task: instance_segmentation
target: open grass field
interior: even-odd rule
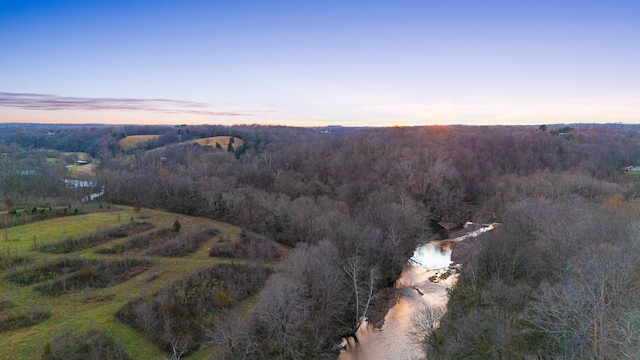
[[[192,141],[191,143],[195,143],[199,144],[203,146],[215,146],[216,143],[218,143],[226,150],[228,145],[231,138],[230,136],[215,136],[217,137],[212,137],[197,139]],[[243,140],[234,137],[234,142],[232,145],[234,149],[238,148],[239,146],[243,145]]]
[[[90,160],[90,155],[85,152],[62,152],[61,151],[60,156],[65,157],[70,157],[79,160]]]
[[[69,176],[73,178],[78,177],[95,177],[95,171],[98,160],[92,159],[87,153],[83,152],[61,152],[59,156],[63,159],[67,158],[67,166],[66,166]],[[90,162],[87,164],[81,165],[77,165],[74,160],[69,161],[69,159],[74,159],[86,161]],[[50,158],[47,158],[48,163]]]
[[[151,139],[156,139],[160,136],[158,135],[130,135],[132,136],[127,136],[119,140],[118,143],[121,148],[125,150],[131,149],[143,142],[147,141]]]
[[[84,165],[67,165],[66,167],[70,177],[74,178],[75,177],[95,177],[96,175],[95,168],[96,170],[96,162]]]
[[[223,241],[237,241],[241,228],[211,220],[146,209],[136,212],[130,207],[117,207],[110,211],[52,219],[4,229],[0,242],[0,252],[5,263],[12,259],[22,259],[19,264],[0,268],[0,320],[25,314],[34,314],[37,324],[15,329],[0,329],[0,359],[38,359],[48,343],[61,334],[67,331],[76,336],[80,336],[90,330],[97,330],[115,339],[133,359],[160,359],[171,356],[164,352],[139,332],[115,319],[114,314],[127,303],[137,298],[148,296],[181,279],[217,264],[232,263],[231,259],[209,257],[210,247]],[[172,228],[176,219],[181,223],[179,234],[216,228],[220,231],[207,233],[211,238],[206,239],[199,248],[183,257],[141,256],[132,253],[116,254],[99,253],[101,249],[108,249],[145,234]],[[105,287],[69,288],[56,297],[38,290],[38,286],[72,278],[90,270],[77,270],[79,261],[88,264],[121,264],[135,258],[149,263]],[[56,254],[35,250],[48,244],[91,236],[99,232],[109,233],[131,222],[153,224],[154,228],[122,237],[115,237],[111,240],[67,254]],[[37,278],[27,285],[10,280],[10,274],[26,273],[35,269],[45,280]],[[188,359],[205,359],[209,354],[209,350],[203,349],[190,355]],[[52,269],[59,263],[70,264],[53,271],[45,271],[40,269]],[[243,263],[236,258],[235,263]]]
[[[180,146],[187,145],[198,144],[202,146],[208,146],[215,147],[217,142],[219,143],[223,151],[227,151],[229,142],[232,137],[230,136],[217,136],[213,137],[210,137],[191,140],[170,145],[168,146]],[[166,145],[161,147],[155,148],[147,151],[147,153],[154,154],[162,154],[167,147]],[[234,142],[232,146],[234,150],[244,144],[243,140],[233,136]]]

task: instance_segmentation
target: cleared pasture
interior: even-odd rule
[[[0,239],[0,248],[4,254],[16,257],[28,257],[30,262],[13,265],[0,269],[0,304],[6,304],[0,313],[0,317],[15,318],[38,311],[50,314],[36,319],[39,323],[15,329],[0,330],[0,353],[8,358],[25,359],[40,358],[47,344],[62,333],[67,332],[74,336],[81,336],[91,330],[99,331],[115,339],[133,359],[160,359],[170,356],[141,333],[115,319],[114,314],[126,304],[135,299],[152,295],[168,285],[218,264],[244,264],[243,260],[209,257],[209,249],[222,237],[236,242],[241,232],[241,228],[211,220],[146,209],[136,212],[130,207],[116,207],[113,211],[51,219],[14,227],[6,229],[8,240]],[[150,266],[125,281],[105,287],[87,285],[83,287],[74,286],[58,295],[52,296],[37,290],[39,286],[67,278],[70,284],[84,271],[91,270],[70,268],[68,272],[52,275],[50,279],[26,285],[9,281],[9,274],[57,263],[61,256],[96,261],[118,262],[133,258],[151,262]],[[140,235],[171,227],[176,219],[181,223],[180,233],[195,231],[199,229],[218,229],[220,234],[211,232],[211,238],[206,239],[198,250],[184,257],[141,256],[137,254],[99,254],[99,249],[107,249]],[[87,237],[94,233],[116,229],[132,221],[152,223],[156,227],[145,232],[113,240],[63,255],[46,253],[36,250],[39,246],[56,243],[71,238]],[[203,349],[190,354],[189,359],[205,359],[211,350]]]
[[[215,147],[217,143],[221,145],[223,149],[227,149],[228,145],[233,137],[233,142],[232,147],[235,149],[243,145],[243,140],[235,137],[227,136],[216,136],[214,137],[210,137],[198,139],[191,141],[191,143],[196,143],[203,146],[210,146]]]
[[[135,147],[139,144],[150,140],[159,138],[159,135],[131,135],[123,138],[118,141],[118,144],[122,150],[127,150],[131,149]]]

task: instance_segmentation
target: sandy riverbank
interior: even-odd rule
[[[422,350],[413,340],[411,336],[411,319],[415,310],[425,305],[446,307],[447,295],[446,289],[454,284],[457,279],[457,274],[450,275],[444,279],[439,279],[446,269],[425,269],[419,266],[409,266],[404,270],[400,279],[396,285],[398,292],[399,299],[396,305],[392,307],[386,315],[383,326],[379,329],[363,324],[358,331],[359,344],[355,345],[351,339],[348,349],[340,353],[339,360],[381,360],[386,359],[409,360],[419,359],[424,357]],[[437,282],[433,282],[429,279],[434,277],[438,278]]]
[[[346,350],[341,351],[338,360],[407,360],[424,359],[425,355],[411,335],[413,314],[426,306],[440,307],[445,308],[448,300],[446,290],[456,283],[458,277],[456,267],[450,267],[451,261],[451,245],[478,236],[499,226],[499,224],[484,225],[468,223],[463,231],[455,238],[432,242],[417,249],[410,263],[404,270],[396,284],[398,299],[397,303],[389,310],[384,319],[384,323],[381,328],[376,328],[365,323],[360,327],[357,333],[359,343],[355,344],[351,338]]]

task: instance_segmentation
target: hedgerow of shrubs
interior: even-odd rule
[[[155,227],[152,223],[146,222],[132,222],[116,228],[101,231],[76,239],[67,239],[59,242],[38,246],[37,249],[42,252],[52,253],[56,254],[67,253],[78,251],[98,245],[115,239],[122,238],[138,233],[149,230]]]
[[[51,296],[58,296],[75,290],[89,288],[106,288],[128,280],[146,270],[154,264],[149,261],[134,259],[126,259],[119,261],[89,260],[84,262],[79,270],[69,276],[56,279],[50,282],[38,286],[34,289]]]
[[[161,244],[176,236],[176,234],[171,228],[163,228],[153,232],[135,237],[127,240],[120,244],[117,244],[110,247],[97,250],[96,253],[103,254],[120,254],[131,251],[147,249],[157,244]]]
[[[179,257],[186,256],[194,252],[208,239],[219,234],[219,230],[214,228],[202,230],[196,232],[180,233],[175,231],[175,225],[174,228],[164,228],[151,233],[143,235],[127,240],[121,244],[117,244],[109,248],[101,249],[95,252],[102,254],[120,254],[130,252],[146,250],[144,255],[153,255],[169,257]]]
[[[193,233],[189,233],[176,238],[146,252],[146,255],[154,255],[166,257],[184,257],[198,250],[206,240],[221,233],[218,229],[207,229]]]
[[[61,275],[67,274],[79,270],[87,261],[87,260],[75,257],[73,258],[62,258],[53,263],[40,266],[29,266],[26,268],[19,271],[10,271],[8,275],[9,280],[17,284],[24,285],[29,285],[53,279]]]
[[[38,221],[79,214],[84,213],[84,211],[81,212],[76,208],[72,210],[66,207],[58,208],[49,207],[49,208],[44,207],[40,209],[33,207],[34,208],[17,209],[13,209],[5,214],[2,218],[2,222],[0,222],[0,228],[11,227]]]
[[[6,310],[15,306],[16,305],[10,302],[11,301],[0,300],[0,312],[2,312]]]
[[[31,261],[29,257],[22,255],[17,254],[13,254],[8,250],[3,253],[0,253],[0,270],[3,270],[17,266],[25,264]]]
[[[6,314],[0,311],[0,332],[10,331],[17,329],[34,325],[44,321],[50,317],[51,315],[50,311],[45,309],[28,309],[26,313],[12,314]]]

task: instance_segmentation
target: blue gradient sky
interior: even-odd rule
[[[453,0],[393,1],[235,1],[151,0],[58,1],[0,0],[0,122],[55,122],[231,124],[246,123],[298,125],[328,125],[533,124],[587,122],[613,122],[640,123],[640,1],[546,1],[457,1]]]

